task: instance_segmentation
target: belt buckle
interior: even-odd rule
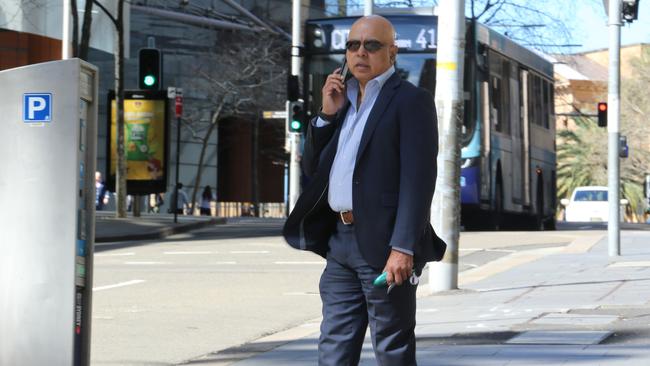
[[[351,212],[349,211],[341,211],[339,213],[341,220],[344,225],[352,225],[353,223],[345,220],[344,214]]]

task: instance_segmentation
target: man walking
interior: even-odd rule
[[[97,211],[103,210],[104,207],[108,204],[109,200],[109,193],[106,186],[105,182],[103,181],[101,172],[97,171],[95,173],[95,184],[96,188],[95,205]]]
[[[416,286],[408,282],[414,271],[419,274],[426,262],[442,259],[446,246],[435,234],[430,224],[430,208],[436,180],[437,126],[433,97],[428,92],[400,79],[394,68],[397,52],[394,29],[388,20],[379,16],[368,16],[359,19],[351,28],[346,46],[347,64],[354,77],[345,82],[338,68],[328,77],[322,90],[323,105],[318,117],[310,122],[302,162],[305,173],[311,177],[311,183],[300,197],[286,223],[283,232],[288,243],[295,248],[312,251],[328,259],[320,283],[320,292],[323,305],[323,319],[319,344],[319,365],[358,365],[366,327],[370,327],[377,363],[383,366],[415,366],[415,326]],[[385,287],[373,287],[373,280],[383,272],[387,272],[387,282],[396,286],[389,293]]]

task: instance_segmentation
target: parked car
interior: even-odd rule
[[[595,222],[593,221],[607,222],[609,215],[608,192],[608,187],[602,186],[585,186],[581,187],[577,187],[573,192],[570,199],[562,199],[561,203],[565,208],[565,221],[570,222]],[[620,205],[627,205],[629,200],[621,199]]]

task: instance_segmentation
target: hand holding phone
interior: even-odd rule
[[[322,112],[327,115],[335,115],[339,109],[342,108],[345,102],[345,85],[344,81],[349,72],[345,58],[343,64],[334,72],[328,76],[322,90]]]

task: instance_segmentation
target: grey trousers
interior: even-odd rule
[[[372,282],[382,272],[369,266],[360,254],[354,231],[354,226],[346,226],[339,222],[336,233],[330,239],[326,267],[320,279],[320,293],[323,305],[322,311],[323,317],[319,342],[319,366],[348,366],[358,365],[366,328],[370,325],[371,337],[377,363],[381,366],[416,366],[415,351],[416,347],[415,336],[416,287],[407,282],[394,288],[390,294],[386,294],[386,287],[375,287]]]

